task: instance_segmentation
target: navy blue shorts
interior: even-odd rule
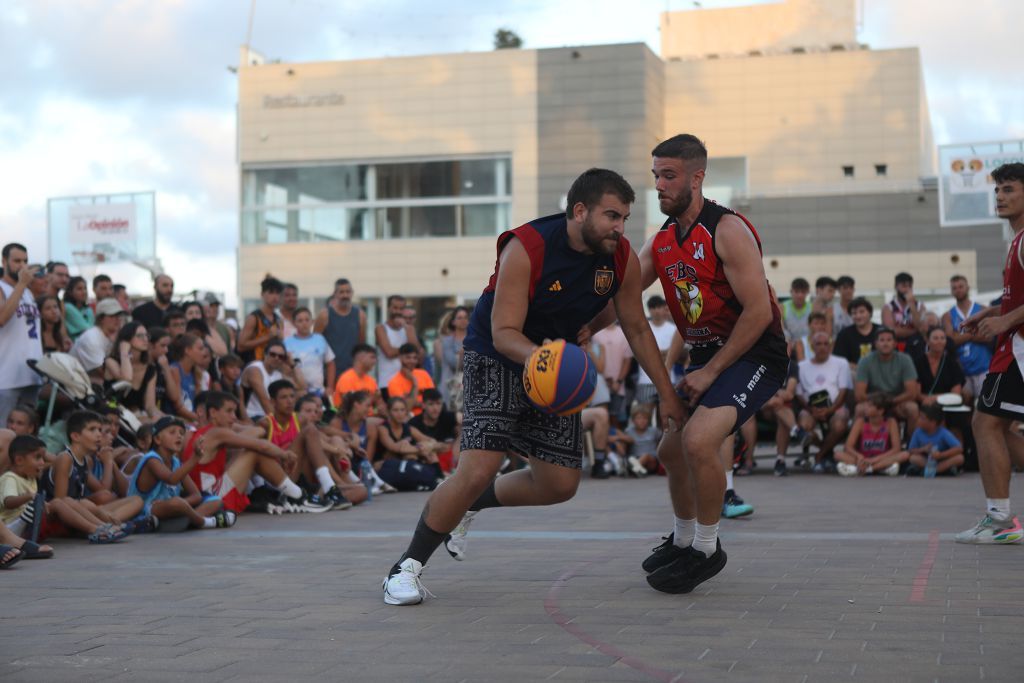
[[[741,359],[721,373],[700,399],[697,405],[709,408],[732,406],[737,410],[737,419],[730,432],[734,433],[768,401],[783,386],[787,372],[778,372],[761,363]],[[693,372],[704,366],[690,366],[686,371]],[[685,402],[689,399],[679,390],[679,395]]]

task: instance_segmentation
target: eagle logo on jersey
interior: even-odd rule
[[[703,308],[703,299],[699,287],[693,282],[683,279],[674,282],[676,296],[688,322],[694,325],[702,314]]]
[[[614,278],[614,272],[610,269],[602,269],[595,270],[594,289],[598,295],[605,295],[611,290]]]

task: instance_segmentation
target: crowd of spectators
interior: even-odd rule
[[[109,544],[132,533],[232,526],[244,512],[317,513],[359,505],[387,491],[432,489],[457,465],[462,396],[462,345],[472,312],[461,305],[448,310],[432,329],[418,327],[417,310],[400,294],[388,297],[383,321],[370,332],[350,280],[338,278],[326,306],[315,312],[299,304],[299,288],[268,275],[261,284],[260,306],[239,321],[227,317],[215,295],[185,301],[175,298],[173,278],[162,273],[154,279],[152,297],[132,307],[125,288],[100,273],[89,282],[58,262],[33,267],[26,248],[12,243],[3,247],[0,312],[0,432],[0,543],[43,557],[53,550],[41,543],[49,536],[74,536]],[[884,305],[878,325],[871,302],[857,295],[853,277],[818,277],[812,297],[808,281],[797,277],[781,307],[792,363],[787,384],[740,433],[736,474],[751,474],[758,431],[775,440],[775,473],[786,475],[791,445],[801,450],[793,466],[838,474],[956,473],[972,460],[969,413],[988,365],[992,341],[959,332],[959,323],[979,308],[963,275],[950,279],[953,307],[938,317],[914,296],[912,276],[902,272],[895,277],[896,296]],[[599,387],[583,414],[593,478],[664,474],[656,453],[662,434],[651,380],[637,370],[621,327],[614,325],[591,336],[584,345],[600,374]],[[28,365],[50,353],[69,354],[89,376],[98,397],[88,404],[56,390]],[[688,359],[664,299],[655,295],[647,301],[652,329],[670,371],[679,379]],[[507,468],[523,466],[510,456]]]

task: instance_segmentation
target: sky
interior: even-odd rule
[[[240,45],[246,42],[252,0],[2,0],[0,12],[0,243],[18,241],[28,245],[31,261],[46,261],[46,202],[49,197],[147,190],[157,191],[158,255],[180,292],[195,289],[218,291],[232,304],[236,301],[238,173],[234,148],[236,81],[228,67],[237,64]],[[695,3],[678,0],[632,0],[626,13],[620,0],[516,0],[416,2],[412,0],[255,0],[250,44],[269,58],[297,62],[491,50],[494,30],[507,27],[522,37],[526,48],[645,41],[657,54],[659,13],[691,9]],[[1001,0],[856,0],[862,14],[859,41],[875,48],[920,47],[935,143],[1024,138],[1024,84],[1017,47],[1024,20],[1024,2]],[[102,267],[136,294],[151,291],[148,273],[124,263]],[[727,0],[702,0],[703,8],[752,4]],[[93,266],[71,267],[89,277],[100,271]]]

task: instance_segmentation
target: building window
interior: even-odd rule
[[[854,178],[854,165],[843,165],[842,169],[844,177],[849,178]]]
[[[887,164],[875,164],[875,168],[876,176],[883,177],[887,176]]]
[[[511,203],[511,160],[507,157],[490,157],[350,165],[316,165],[296,167],[242,169],[241,240],[243,244],[438,237],[493,236],[508,227]]]

